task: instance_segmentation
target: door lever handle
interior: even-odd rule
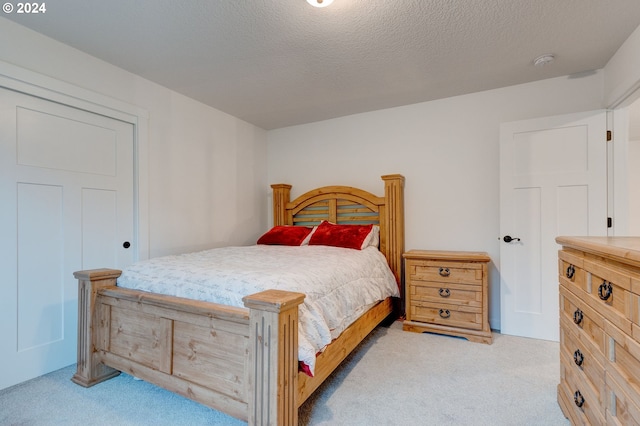
[[[512,237],[508,235],[507,235],[503,237],[503,241],[507,243],[509,243],[513,241],[521,241],[521,239],[516,237]]]

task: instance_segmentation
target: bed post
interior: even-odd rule
[[[304,294],[275,290],[268,290],[242,298],[244,303],[250,311],[249,334],[248,425],[296,426],[298,422],[298,406],[297,402],[298,384],[298,306],[304,299]]]
[[[287,204],[290,202],[290,191],[292,186],[287,184],[272,184],[271,187],[273,190],[273,226],[286,225],[291,225],[287,219],[288,213],[286,209]]]
[[[106,338],[106,333],[103,332],[104,328],[109,326],[108,311],[101,305],[96,307],[96,299],[97,293],[100,289],[116,285],[116,280],[121,274],[121,270],[105,269],[97,269],[74,272],[74,277],[79,280],[78,295],[78,323],[77,370],[71,381],[85,387],[89,387],[120,374],[120,372],[104,365],[97,359],[97,343],[101,340]]]
[[[403,279],[402,256],[404,249],[404,176],[397,174],[381,176],[385,183],[385,195],[386,213],[384,218],[386,234],[386,257],[398,283],[402,285]]]

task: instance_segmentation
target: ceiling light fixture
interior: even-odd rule
[[[307,2],[311,5],[315,7],[319,7],[319,8],[328,6],[334,1],[332,0],[307,0]]]
[[[544,54],[534,59],[533,64],[538,67],[542,67],[553,62],[555,60],[555,56],[552,54]]]

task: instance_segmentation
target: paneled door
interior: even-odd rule
[[[134,234],[133,125],[94,113],[5,89],[0,88],[0,266],[2,272],[0,286],[0,389],[4,388],[74,363],[76,359],[77,321],[77,283],[73,277],[73,271],[103,267],[122,267],[134,261]]]
[[[585,235],[602,236],[607,234],[607,164],[606,111],[596,111],[506,123],[501,126],[500,145],[500,242],[501,333],[557,341],[559,334],[557,251],[559,247],[554,241],[557,235],[581,236]]]

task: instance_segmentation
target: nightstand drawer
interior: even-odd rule
[[[482,329],[482,308],[467,308],[458,305],[434,304],[417,302],[411,305],[411,317],[413,321],[418,321],[477,330]]]
[[[482,306],[482,287],[469,285],[443,283],[439,283],[420,281],[412,281],[409,290],[411,299],[414,303],[420,301],[425,302],[442,303],[480,307]]]
[[[482,269],[479,264],[429,261],[420,261],[412,260],[407,263],[407,269],[406,273],[409,275],[411,280],[440,282],[447,283],[465,283],[478,285],[482,285],[483,275]]]

